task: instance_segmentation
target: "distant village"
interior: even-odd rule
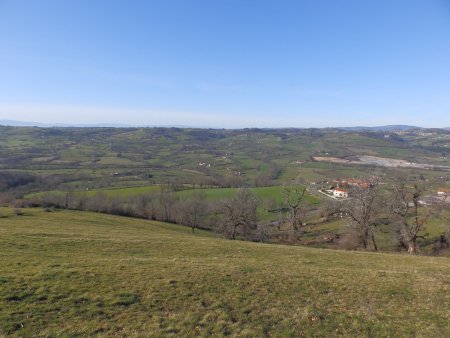
[[[360,179],[355,177],[347,179],[335,179],[331,181],[313,182],[308,183],[312,186],[316,187],[318,193],[319,193],[333,199],[342,201],[352,197],[351,195],[353,189],[361,190],[370,189],[379,184],[379,177],[373,177],[370,179]],[[435,190],[435,192],[423,197],[419,202],[422,206],[433,205],[440,203],[450,203],[450,189],[442,187]]]
[[[326,181],[322,183],[311,182],[311,184],[317,186],[317,191],[322,194],[328,197],[339,200],[343,200],[349,198],[349,192],[351,188],[365,189],[369,189],[374,187],[379,178],[375,177],[370,180],[354,178],[344,179],[336,179],[332,181]]]

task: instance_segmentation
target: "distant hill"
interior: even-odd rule
[[[425,128],[416,126],[404,125],[387,125],[385,126],[376,126],[372,127],[362,126],[348,127],[344,127],[338,128],[338,129],[350,131],[365,131],[384,132],[405,131],[422,129],[426,129]]]
[[[8,126],[29,127],[40,127],[44,128],[53,127],[108,127],[121,128],[132,127],[131,125],[121,124],[99,123],[101,124],[77,124],[55,123],[44,123],[24,121],[8,120],[0,120],[0,125]]]
[[[0,125],[7,126],[32,127],[40,127],[44,128],[55,127],[67,127],[90,128],[100,127],[119,128],[148,127],[161,127],[168,128],[172,127],[179,128],[198,128],[194,126],[176,125],[138,125],[118,124],[108,123],[86,124],[56,123],[45,123],[25,121],[9,120],[0,120]],[[371,127],[367,126],[338,127],[333,129],[349,131],[362,132],[372,131],[373,132],[386,132],[405,131],[427,129],[422,127],[406,125],[386,125],[384,126],[375,126]],[[282,129],[284,128],[262,128],[262,130],[273,130]],[[440,128],[441,129],[450,130],[450,127]],[[293,128],[296,129],[306,129],[304,128]],[[322,128],[311,128],[314,129],[324,129]],[[438,128],[427,128],[430,129],[440,129]],[[245,129],[253,129],[251,128],[242,128]],[[208,129],[206,128],[199,128],[201,129]]]
[[[4,126],[27,127],[53,128],[52,127],[64,128],[68,127],[73,128],[132,128],[151,127],[174,128],[191,128],[194,126],[176,125],[140,125],[118,124],[108,123],[86,124],[81,124],[59,123],[45,123],[25,121],[9,120],[0,120],[0,125]]]
[[[99,188],[115,186],[130,186],[164,182],[169,179],[180,178],[184,181],[223,186],[250,185],[257,181],[282,182],[301,173],[305,179],[313,181],[325,176],[317,173],[318,167],[324,168],[325,164],[312,162],[312,156],[329,156],[341,158],[362,155],[385,157],[433,165],[448,165],[442,155],[450,150],[450,131],[442,130],[436,136],[431,128],[428,136],[413,132],[407,135],[384,137],[386,132],[355,131],[334,128],[288,129],[243,129],[239,130],[221,129],[169,128],[51,128],[9,127],[0,126],[0,169],[28,170],[37,169],[58,175],[65,170],[78,170],[81,176],[78,180],[83,188]],[[352,167],[353,175],[364,175],[364,170],[357,174]],[[58,177],[56,182],[66,178]]]

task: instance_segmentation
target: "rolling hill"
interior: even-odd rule
[[[314,156],[329,156],[341,158],[349,158],[366,155],[434,165],[450,165],[450,159],[447,155],[450,144],[450,133],[443,130],[424,130],[393,133],[342,130],[338,129],[255,129],[232,130],[180,128],[44,128],[0,126],[0,170],[18,172],[45,181],[46,186],[27,190],[38,191],[58,188],[79,190],[112,187],[140,186],[177,180],[187,183],[201,183],[219,186],[259,186],[279,184],[298,176],[308,180],[314,180],[367,175],[367,168],[361,168],[356,165],[337,165],[318,163],[312,160]]]

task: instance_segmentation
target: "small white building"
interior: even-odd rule
[[[439,189],[437,192],[437,195],[440,196],[450,196],[450,189],[449,189],[441,188],[443,189]]]
[[[348,191],[340,188],[335,188],[333,191],[333,196],[340,198],[347,198],[348,196]]]

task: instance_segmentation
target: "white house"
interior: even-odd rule
[[[348,196],[348,191],[340,188],[337,188],[333,190],[333,196],[340,198],[347,198]]]

